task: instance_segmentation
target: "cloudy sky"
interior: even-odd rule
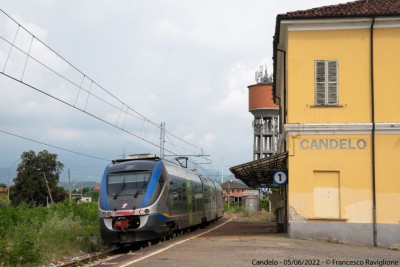
[[[19,28],[6,14],[0,13],[0,73],[0,115],[0,180],[14,176],[21,153],[28,150],[40,151],[45,149],[57,154],[76,181],[100,177],[108,160],[118,158],[125,154],[150,152],[159,155],[159,148],[150,143],[159,143],[159,123],[165,122],[168,133],[166,154],[175,153],[188,154],[199,153],[201,147],[209,156],[214,170],[220,173],[223,159],[224,173],[229,174],[228,168],[252,160],[252,117],[248,110],[248,86],[255,83],[254,74],[260,65],[266,65],[272,71],[272,39],[274,32],[276,15],[285,12],[347,2],[346,0],[179,0],[120,0],[116,1],[106,0],[0,0],[0,8],[25,28]],[[33,89],[26,84],[34,87],[63,101],[63,103]],[[14,42],[19,48],[10,50],[10,43]],[[25,52],[34,58],[27,61]],[[48,144],[65,149],[61,150],[43,144]],[[89,156],[72,153],[65,150],[75,151]],[[205,159],[194,159],[200,163],[205,163]]]

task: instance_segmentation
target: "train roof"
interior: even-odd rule
[[[156,156],[152,157],[136,158],[132,158],[120,159],[112,160],[112,163],[109,168],[108,173],[112,173],[119,172],[134,170],[152,170],[158,161],[159,163],[160,159],[161,161],[166,162],[185,169],[185,167],[184,167],[177,163],[164,159],[162,159]],[[186,169],[191,172],[196,173],[203,179],[214,181],[218,183],[220,182],[218,181],[217,181],[207,176],[205,176],[201,174],[196,171],[186,168]]]
[[[111,164],[109,166],[108,173],[124,172],[131,171],[150,171],[154,169],[154,167],[160,159],[155,157],[154,158],[138,159],[125,159],[113,160]]]

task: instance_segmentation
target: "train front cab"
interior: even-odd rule
[[[101,190],[99,198],[99,219],[101,236],[104,242],[112,244],[130,243],[144,240],[155,239],[169,230],[166,224],[157,214],[161,210],[165,210],[165,206],[159,201],[165,190],[165,173],[162,161],[138,161],[129,161],[111,164],[106,168],[102,179]]]

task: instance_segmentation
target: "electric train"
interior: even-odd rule
[[[99,200],[99,219],[101,236],[104,242],[111,244],[120,245],[149,240],[157,239],[169,236],[175,231],[217,220],[223,216],[223,201],[221,185],[217,182],[172,162],[156,157],[116,160],[106,167],[102,179]]]

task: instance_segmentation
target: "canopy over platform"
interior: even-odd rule
[[[273,183],[272,176],[272,170],[279,169],[287,169],[287,157],[288,153],[284,152],[265,158],[238,165],[230,168],[230,171],[234,174],[236,178],[241,180],[247,185],[252,188],[267,187]]]

